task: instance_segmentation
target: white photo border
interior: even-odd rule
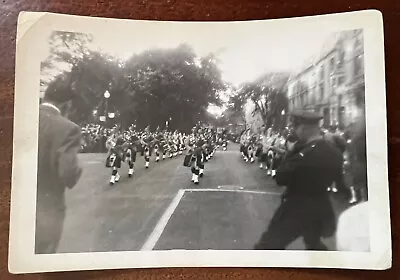
[[[19,15],[16,52],[16,63],[14,125],[11,214],[9,248],[9,272],[14,273],[109,269],[163,267],[303,267],[326,268],[367,269],[381,270],[391,268],[392,259],[388,180],[386,106],[383,24],[382,14],[377,9],[354,12],[296,18],[255,21],[220,22],[182,22],[140,21],[73,16],[48,13],[24,12]],[[364,29],[365,88],[366,120],[367,126],[367,151],[370,235],[371,251],[367,253],[342,252],[286,251],[183,250],[86,253],[34,255],[36,195],[37,170],[39,97],[40,87],[40,53],[47,43],[47,38],[51,31],[56,30],[96,34],[100,34],[103,28],[112,28],[116,31],[138,29],[149,34],[169,34],[174,31],[203,30],[224,31],[225,37],[250,27],[264,28],[266,33],[284,29],[310,32],[322,29],[328,31]]]

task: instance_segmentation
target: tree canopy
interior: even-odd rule
[[[219,92],[223,91],[225,86],[213,54],[203,57],[198,57],[191,47],[185,44],[169,49],[153,49],[134,55],[124,63],[113,57],[99,51],[93,51],[88,46],[92,40],[91,35],[56,31],[50,36],[50,55],[42,64],[42,79],[41,84],[44,89],[47,83],[58,73],[74,68],[79,73],[75,81],[79,95],[70,107],[68,115],[73,121],[80,123],[97,119],[102,115],[107,116],[111,111],[116,116],[110,121],[118,122],[125,126],[135,123],[139,127],[162,127],[179,128],[187,131],[197,122],[206,118],[209,104],[221,105]],[[105,98],[104,94],[107,89],[110,94],[110,98]]]
[[[288,105],[286,84],[289,77],[289,73],[267,73],[253,81],[242,84],[238,89],[235,94],[231,96],[230,100],[231,108],[237,111],[244,110],[245,105],[249,100],[254,106],[253,115],[258,114],[260,115],[266,127],[272,127],[279,128],[282,121],[282,113],[287,112]]]

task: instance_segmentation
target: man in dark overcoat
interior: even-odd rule
[[[44,95],[43,102],[40,106],[39,113],[38,165],[37,176],[36,224],[35,247],[35,253],[40,254],[50,254],[56,252],[63,228],[64,220],[66,211],[65,196],[65,191],[75,186],[79,179],[82,171],[78,163],[77,155],[80,148],[81,136],[81,128],[63,116],[62,111],[66,104],[73,98],[75,93],[74,84],[69,73],[58,76],[50,83]]]
[[[292,151],[288,152],[285,156],[276,172],[276,181],[278,185],[287,187],[282,196],[282,201],[275,213],[266,231],[261,237],[255,248],[261,250],[282,250],[299,237],[303,238],[307,250],[328,250],[320,238],[333,236],[336,225],[333,207],[327,189],[333,182],[342,183],[342,167],[343,159],[340,151],[323,138],[320,132],[319,121],[323,118],[318,113],[304,112],[292,112],[294,130],[299,139]]]

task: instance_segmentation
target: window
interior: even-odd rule
[[[363,55],[357,55],[359,56],[355,57],[354,64],[354,75],[355,77],[360,76],[364,74],[364,66],[363,59],[364,59]]]
[[[324,93],[325,89],[324,87],[324,83],[322,83],[324,82],[320,83],[319,88],[320,99],[321,101],[324,97]]]
[[[305,105],[309,105],[309,92],[306,90],[304,93],[304,101]]]
[[[324,69],[323,64],[320,68],[320,72],[319,75],[320,73],[319,79],[320,77],[319,81],[320,80],[319,82],[321,82],[321,79],[323,82],[324,78]]]
[[[335,59],[333,56],[330,60],[330,71],[332,74],[335,70]]]
[[[314,104],[315,94],[315,88],[311,88],[313,89],[310,89],[308,101],[309,101],[309,104]]]
[[[325,92],[324,81],[324,69],[323,65],[320,69],[320,73],[319,77],[320,75],[319,86],[319,98],[321,101],[324,97]]]

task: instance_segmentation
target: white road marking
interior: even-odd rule
[[[235,154],[240,154],[240,151],[231,150],[223,151],[221,149],[220,153],[222,154],[222,153]],[[215,155],[218,155],[219,153],[215,153]]]
[[[221,189],[236,190],[243,190],[244,188],[240,186],[236,185],[221,185],[216,188]]]
[[[270,192],[249,190],[243,190],[242,187],[237,187],[240,189],[222,189],[219,187],[227,187],[225,186],[218,186],[218,189],[180,189],[158,222],[150,235],[147,239],[143,246],[142,245],[141,251],[151,251],[155,246],[160,238],[168,223],[180,202],[186,192],[234,192],[241,193],[258,194],[277,195],[281,195],[281,193]]]
[[[250,190],[232,189],[225,189],[219,188],[217,189],[186,189],[183,191],[190,192],[232,192],[245,193],[262,194],[277,195],[281,195],[281,193],[272,192],[258,191]]]
[[[177,194],[171,203],[163,214],[150,235],[144,244],[141,249],[141,251],[150,251],[154,248],[162,234],[169,221],[175,210],[179,204],[185,192],[185,190],[179,190]]]
[[[86,162],[86,164],[97,164],[102,162],[100,161],[90,161]]]

